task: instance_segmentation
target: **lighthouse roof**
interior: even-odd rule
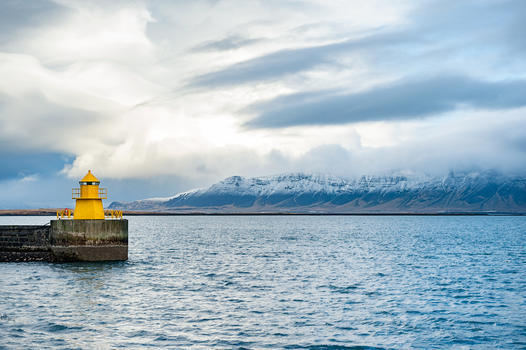
[[[87,174],[79,181],[81,182],[100,182],[91,172],[91,170],[89,170]]]

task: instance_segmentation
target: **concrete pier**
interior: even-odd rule
[[[50,233],[50,245],[54,256],[60,261],[97,261],[120,260],[127,260],[128,256],[128,220],[52,220],[50,224],[51,228]]]
[[[128,220],[52,220],[49,225],[40,226],[20,225],[0,226],[0,261],[50,261],[54,262],[77,261],[115,261],[128,259]]]
[[[52,261],[53,257],[49,246],[50,238],[50,226],[22,225],[11,225],[7,226],[0,226],[0,262],[11,261],[15,262],[30,261]]]

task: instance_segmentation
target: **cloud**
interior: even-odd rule
[[[192,51],[196,52],[219,51],[233,50],[259,42],[263,40],[262,38],[245,38],[241,36],[237,35],[232,35],[219,40],[207,41],[196,46]]]
[[[419,81],[404,81],[376,88],[363,92],[342,95],[324,91],[282,96],[272,100],[252,106],[248,110],[258,113],[257,117],[246,123],[249,128],[271,128],[304,125],[321,125],[384,120],[395,120],[413,118],[419,118],[455,110],[460,106],[467,106],[471,108],[492,109],[505,109],[521,107],[526,105],[526,80],[490,82],[476,80],[460,76],[441,76]]]
[[[107,121],[107,115],[100,113],[63,105],[53,102],[39,93],[26,94],[21,97],[14,97],[3,95],[0,90],[0,153],[4,154],[11,153],[17,154],[26,153],[30,154],[41,153],[79,154],[86,150],[93,150],[122,141],[122,135],[116,134],[115,126]]]
[[[313,47],[280,51],[235,64],[219,71],[203,74],[192,79],[190,85],[205,87],[225,86],[237,84],[241,84],[253,81],[262,81],[276,78],[306,70],[328,61],[327,55],[329,51],[336,50],[341,46],[337,44],[332,45],[326,45],[319,47]]]
[[[42,175],[55,175],[59,173],[67,162],[71,161],[71,155],[52,153],[17,153],[15,152],[5,153],[5,148],[0,154],[0,158],[2,165],[0,168],[0,181],[3,181],[13,179],[28,179],[35,176]]]
[[[453,3],[446,3],[439,1],[430,1],[424,6],[415,8],[408,17],[410,21],[404,25],[374,28],[357,33],[347,38],[323,44],[308,45],[271,52],[199,75],[190,80],[189,85],[193,87],[214,88],[257,82],[283,80],[289,76],[307,72],[320,67],[338,67],[342,69],[342,61],[346,62],[366,58],[375,65],[374,69],[388,71],[399,70],[402,74],[414,71],[429,73],[438,73],[442,70],[464,70],[479,73],[490,67],[500,71],[503,67],[495,67],[496,64],[509,64],[510,59],[515,64],[522,66],[526,47],[521,35],[526,29],[521,15],[526,9],[523,1],[510,1],[490,2],[469,1]],[[318,23],[311,23],[303,26],[315,27]],[[473,62],[469,66],[464,64],[469,60]]]
[[[405,141],[390,145],[372,147],[363,145],[358,148],[341,147],[337,142],[314,147],[300,156],[288,160],[289,170],[329,173],[345,177],[352,177],[367,174],[390,174],[394,171],[436,175],[445,175],[450,170],[464,171],[469,170],[495,169],[502,172],[522,175],[526,174],[526,165],[522,160],[526,155],[526,150],[523,136],[526,132],[526,125],[524,121],[525,108],[498,113],[500,118],[494,118],[493,112],[457,112],[455,116],[430,122],[419,120],[404,121],[401,127],[392,125],[393,131],[400,134]],[[321,127],[315,127],[321,132]]]
[[[237,84],[241,84],[256,81],[263,81],[277,79],[282,79],[287,75],[297,73],[308,70],[323,64],[335,63],[335,55],[347,52],[351,50],[373,45],[373,43],[386,43],[390,42],[391,33],[388,35],[380,35],[358,40],[351,40],[323,45],[291,49],[282,50],[261,56],[232,65],[224,69],[197,76],[191,80],[190,86],[211,87],[227,86]]]
[[[0,44],[5,43],[14,37],[19,35],[22,31],[38,27],[43,24],[56,19],[66,14],[67,9],[52,1],[44,0],[25,1],[11,0],[4,0],[1,5],[0,18]]]
[[[64,166],[75,159],[72,154],[52,153],[42,150],[29,153],[23,150],[6,149],[0,146],[0,209],[17,208],[47,208],[71,206],[70,193],[73,183],[60,174]]]
[[[145,5],[138,2],[123,2],[119,1],[110,3],[93,1],[63,0],[55,0],[60,6],[61,15],[48,18],[39,22],[37,26],[27,27],[19,37],[12,38],[5,46],[12,52],[34,56],[46,65],[55,67],[69,64],[73,61],[94,61],[99,60],[118,61],[122,66],[131,65],[152,64],[154,46],[146,35],[146,26],[153,20]],[[17,6],[13,6],[11,15],[19,14],[22,18],[30,6],[21,5],[19,1]],[[12,27],[19,28],[21,23],[13,22]]]

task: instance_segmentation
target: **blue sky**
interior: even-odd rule
[[[526,141],[526,2],[501,0],[451,1],[323,1],[319,0],[267,1],[155,1],[5,0],[0,6],[0,208],[71,206],[70,190],[90,168],[103,182],[113,200],[127,200],[170,195],[187,189],[205,186],[231,175],[257,176],[296,171],[328,173],[346,177],[394,172],[444,174],[451,170],[496,169],[505,173],[526,174]]]

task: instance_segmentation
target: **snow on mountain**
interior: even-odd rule
[[[240,176],[233,176],[225,179],[205,190],[200,190],[200,193],[210,192],[219,193],[235,193],[239,195],[244,195],[267,196],[274,194],[293,193],[317,193],[321,192],[329,194],[349,192],[350,191],[371,191],[378,190],[397,191],[406,189],[419,187],[423,183],[423,178],[417,178],[409,179],[404,176],[388,176],[382,177],[364,176],[358,179],[353,180],[349,180],[328,175],[297,173],[263,177],[247,178]]]
[[[264,211],[341,212],[439,212],[447,211],[472,212],[490,211],[509,212],[526,212],[526,178],[505,176],[493,171],[458,174],[451,173],[444,177],[419,176],[398,174],[390,176],[364,176],[353,179],[347,179],[321,174],[308,174],[298,173],[249,178],[238,176],[229,177],[207,188],[183,192],[172,197],[142,200],[128,203],[113,202],[109,207],[130,210],[153,210],[182,211],[194,210],[239,212],[237,211],[257,212]]]

